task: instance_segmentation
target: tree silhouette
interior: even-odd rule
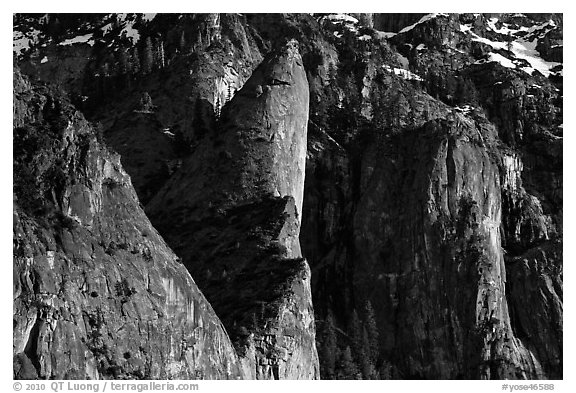
[[[151,72],[153,67],[154,59],[153,55],[152,42],[150,37],[146,37],[145,45],[143,49],[142,58],[142,73],[147,74]]]
[[[353,380],[357,379],[361,379],[361,375],[359,371],[356,363],[353,358],[351,350],[349,346],[346,347],[340,354],[337,367],[338,368],[337,375],[337,379]]]
[[[367,338],[369,350],[369,355],[371,360],[374,364],[377,362],[379,355],[379,334],[376,322],[374,310],[372,306],[370,301],[368,300],[365,305],[365,325],[367,334]]]
[[[230,82],[227,86],[227,93],[226,102],[229,102],[231,100],[232,96],[232,87]]]
[[[141,97],[140,100],[140,109],[141,111],[150,112],[152,111],[154,107],[152,101],[152,100],[148,92],[144,92]]]
[[[136,74],[140,72],[141,66],[137,48],[135,47],[134,47],[131,54],[130,59],[132,64],[131,65],[131,70],[133,74]]]
[[[204,116],[204,112],[201,100],[198,96],[195,101],[194,108],[194,115],[191,126],[193,131],[194,139],[199,139],[208,133],[208,128],[205,121]]]
[[[181,33],[179,43],[179,48],[182,53],[184,53],[185,52],[187,48],[186,47],[186,43],[185,32],[184,29]]]
[[[120,47],[117,52],[117,56],[118,66],[119,66],[118,71],[121,75],[125,75],[129,73],[130,64],[129,63],[129,57],[128,52],[126,47]]]
[[[352,350],[355,357],[359,362],[362,351],[362,327],[361,322],[355,309],[354,309],[352,313],[351,323],[350,328],[350,333],[352,344]]]
[[[367,329],[364,326],[362,336],[362,345],[359,356],[359,362],[361,366],[362,372],[364,379],[378,379],[378,377],[374,363],[371,358],[371,354],[372,350],[368,333]]]
[[[510,31],[509,31],[507,35],[506,40],[507,42],[506,47],[508,51],[512,51],[513,43],[513,38]]]
[[[218,120],[220,119],[221,111],[221,103],[219,95],[218,97],[217,95],[216,100],[214,106],[214,112],[216,120]]]
[[[336,362],[337,356],[337,340],[333,314],[329,308],[325,321],[323,332],[322,356],[323,362],[323,375],[325,379],[334,379],[335,377]]]
[[[156,38],[155,42],[156,54],[155,58],[156,57],[158,65],[161,69],[165,67],[165,61],[164,44],[161,38]]]

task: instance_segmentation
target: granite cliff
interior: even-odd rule
[[[300,379],[319,378],[533,379],[562,378],[562,272],[563,16],[559,14],[171,14],[15,15],[15,63],[34,83],[16,73],[15,94],[15,270],[21,278],[15,279],[15,377],[49,376]],[[156,350],[124,349],[123,331],[152,318],[150,308],[164,310],[138,334],[163,330],[172,338],[168,343],[142,339]],[[49,307],[88,315],[88,327],[80,327],[78,316],[66,320],[66,346],[48,327],[45,294],[56,294]],[[169,307],[173,286],[163,287],[158,298],[145,291],[154,280],[174,282],[179,300],[202,312]],[[204,332],[181,357],[168,349],[177,342],[192,342],[180,327]],[[64,352],[88,374],[57,374]],[[55,289],[80,274],[84,277],[78,293]],[[100,309],[116,330],[99,331]],[[68,104],[53,104],[63,92],[92,125]],[[32,188],[42,190],[38,199],[30,198]],[[136,360],[157,367],[135,366]]]
[[[316,378],[319,374],[315,342],[315,331],[310,284],[310,269],[300,250],[299,235],[304,184],[309,93],[307,80],[297,42],[291,41],[265,59],[222,111],[217,128],[201,142],[197,149],[148,204],[147,211],[155,225],[161,231],[193,275],[230,332],[233,339],[258,379]]]
[[[120,157],[103,146],[90,125],[59,92],[45,86],[32,84],[16,70],[14,76],[14,243],[14,377],[27,379],[180,378],[203,378],[234,379],[244,377],[239,359],[221,322],[189,274],[152,226],[141,207],[129,177],[120,165]]]

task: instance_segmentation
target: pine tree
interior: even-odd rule
[[[174,140],[174,144],[175,152],[179,157],[183,157],[188,156],[191,152],[191,148],[189,143],[186,139],[183,133],[180,129],[176,129],[174,132],[175,135]]]
[[[513,40],[510,30],[507,35],[507,42],[506,46],[508,51],[512,51],[513,43],[512,45]]]
[[[140,110],[143,111],[148,112],[152,111],[154,107],[153,106],[152,100],[148,92],[144,92],[141,97],[140,102]]]
[[[386,360],[384,360],[381,365],[379,371],[379,378],[384,380],[388,380],[392,379],[392,365]]]
[[[146,37],[145,45],[143,49],[142,58],[142,73],[147,74],[151,72],[154,64],[154,60],[152,46],[152,42],[150,37]]]
[[[221,106],[220,97],[218,96],[217,95],[216,100],[214,106],[214,113],[217,121],[218,120],[219,120],[221,112]]]
[[[52,37],[58,38],[62,33],[62,26],[58,17],[54,17],[56,18],[51,19],[49,23],[47,28],[48,34],[54,36]]]
[[[335,373],[337,350],[337,341],[335,328],[333,314],[329,308],[325,320],[324,330],[323,332],[322,355],[324,369],[323,378],[328,379],[335,379]]]
[[[350,380],[362,379],[357,365],[352,356],[351,348],[348,345],[340,354],[338,364],[337,379]]]
[[[200,50],[203,48],[202,30],[203,29],[199,29],[198,31],[197,46],[198,46],[197,49]]]
[[[361,366],[362,372],[364,379],[376,379],[378,378],[374,363],[371,358],[371,349],[370,342],[367,329],[363,327],[362,340],[362,346],[360,352],[359,358],[359,362]]]
[[[130,58],[132,63],[131,65],[131,69],[133,74],[137,74],[139,73],[141,69],[141,65],[139,57],[137,48],[135,47],[134,47],[131,54]]]
[[[332,85],[332,84],[336,83],[337,75],[337,70],[334,63],[329,63],[327,73],[327,77],[328,83]]]
[[[351,323],[350,330],[350,334],[352,342],[352,350],[354,355],[357,360],[360,360],[362,349],[362,327],[361,322],[355,309],[354,309],[352,313]]]
[[[130,69],[129,58],[128,52],[126,47],[120,47],[118,50],[117,54],[119,67],[119,70],[118,70],[121,75],[125,75],[129,73]]]
[[[126,47],[120,47],[116,54],[118,66],[118,72],[117,70],[119,76],[118,80],[122,83],[122,87],[130,87],[131,78],[130,73],[131,73],[130,66],[130,62],[128,50]]]
[[[370,301],[368,300],[365,305],[365,325],[368,337],[367,337],[370,350],[369,354],[371,359],[374,364],[377,362],[379,355],[379,335],[378,328],[376,322],[374,310],[372,306]]]
[[[191,126],[193,131],[194,139],[196,140],[202,138],[208,131],[204,118],[204,113],[200,97],[198,96],[195,101],[194,108],[194,114]]]
[[[232,97],[232,93],[231,88],[232,90],[231,83],[229,83],[227,87],[227,93],[226,102],[229,102],[230,101]]]
[[[181,33],[180,37],[179,46],[180,51],[183,53],[186,51],[186,45],[185,32],[184,29]]]
[[[165,67],[165,61],[164,46],[163,42],[161,38],[157,38],[155,41],[156,54],[155,58],[156,57],[158,65],[161,69]]]
[[[477,101],[477,92],[474,84],[469,78],[463,77],[459,82],[457,92],[456,94],[458,103],[472,103]]]

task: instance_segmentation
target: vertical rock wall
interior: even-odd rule
[[[496,136],[493,128],[479,128],[464,117],[457,115],[450,120],[431,122],[420,130],[391,139],[388,146],[380,146],[365,158],[365,166],[374,165],[374,170],[365,174],[369,177],[355,216],[355,235],[356,263],[354,273],[356,294],[371,300],[380,318],[383,352],[393,354],[390,360],[408,373],[403,377],[446,378],[537,378],[543,376],[540,364],[512,332],[505,290],[506,274],[500,234],[502,211],[498,164],[489,156]]]
[[[309,268],[300,251],[299,236],[304,182],[308,113],[308,85],[297,43],[293,40],[263,61],[243,87],[223,109],[218,128],[202,144],[150,203],[147,209],[153,221],[192,273],[232,336],[247,373],[258,379],[313,379],[319,377]]]

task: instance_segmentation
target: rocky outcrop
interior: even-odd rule
[[[501,208],[498,166],[490,160],[489,152],[495,136],[494,128],[478,127],[457,115],[452,121],[428,123],[421,131],[391,139],[386,146],[380,145],[374,153],[366,155],[362,166],[374,168],[361,177],[370,176],[355,215],[355,247],[356,251],[355,288],[359,296],[370,296],[386,334],[382,339],[383,352],[395,353],[394,364],[398,364],[408,377],[441,378],[538,378],[542,376],[541,366],[513,334],[505,295],[505,265],[500,243]],[[450,350],[434,351],[426,345]],[[368,158],[377,153],[378,162]],[[395,192],[383,192],[383,186]]]
[[[290,42],[260,65],[244,86],[225,107],[215,133],[210,135],[150,203],[147,209],[153,222],[182,259],[229,330],[241,357],[247,374],[258,379],[318,379],[318,361],[315,345],[315,330],[310,285],[310,272],[306,261],[302,257],[298,240],[304,182],[308,109],[308,84],[296,42]]]
[[[103,132],[104,138],[120,155],[151,220],[194,277],[230,335],[238,360],[225,356],[242,377],[266,379],[322,378],[562,378],[563,103],[562,26],[561,14],[468,14],[180,14],[15,17],[15,43],[29,37],[34,46],[14,57],[31,75],[60,83]],[[65,199],[48,184],[66,184],[54,154],[32,163],[15,184],[18,216],[36,218],[38,207]],[[21,353],[14,363],[24,371],[30,362]],[[30,113],[32,107],[19,100],[14,107]],[[37,195],[29,187],[41,189],[40,197],[20,200],[22,195]],[[24,146],[36,146],[42,138],[31,138]],[[66,39],[86,42],[59,46]],[[48,175],[40,183],[37,168]],[[74,201],[75,211],[82,211],[83,203]],[[139,37],[124,34],[130,27]],[[18,154],[28,158],[28,147]],[[52,107],[50,99],[40,106]]]
[[[140,206],[129,177],[122,168],[119,155],[110,153],[97,139],[95,132],[79,113],[58,92],[43,86],[32,85],[16,71],[14,79],[14,179],[15,187],[13,240],[14,244],[13,310],[14,328],[14,377],[26,379],[104,379],[108,378],[143,379],[235,379],[244,377],[238,357],[222,324],[184,267],[151,225]]]

